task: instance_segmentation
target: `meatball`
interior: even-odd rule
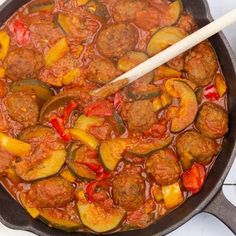
[[[203,104],[198,114],[196,121],[196,126],[199,130],[201,133],[210,138],[220,138],[224,136],[227,133],[228,129],[228,116],[226,111],[221,107],[220,106],[213,103],[208,102]]]
[[[167,63],[169,67],[170,67],[178,71],[182,71],[184,68],[185,59],[185,55],[183,54],[180,55],[175,58],[171,60]]]
[[[128,211],[133,211],[138,209],[144,204],[145,198],[145,183],[142,177],[137,173],[130,173],[127,171],[120,174],[114,179],[113,184],[113,194],[115,202]]]
[[[199,86],[204,86],[209,85],[212,81],[216,72],[218,67],[217,60],[215,53],[210,44],[205,42],[200,44],[190,51],[188,55],[186,56],[185,61],[185,65],[184,69],[187,73],[189,79],[196,83]]]
[[[38,74],[39,71],[43,65],[43,62],[42,55],[32,50],[31,50],[24,48],[19,48],[10,52],[7,57],[5,61],[4,66],[6,69],[6,74],[10,79],[15,80],[26,79],[30,79],[35,78]]]
[[[32,184],[30,191],[28,192],[27,199],[31,207],[37,207],[41,208],[52,207],[63,207],[73,200],[74,198],[74,188],[72,184],[61,177],[54,177],[42,180],[41,180]]]
[[[103,55],[107,57],[120,57],[124,55],[125,53],[134,49],[136,44],[137,44],[138,38],[138,33],[137,29],[133,26],[129,24],[113,24],[102,30],[99,34],[97,40],[97,48],[99,52]]]
[[[136,13],[145,9],[148,7],[148,3],[146,1],[138,0],[118,0],[114,6],[113,11],[113,16],[116,22],[130,22],[134,21],[136,17]]]
[[[196,29],[197,31],[197,25],[192,15],[188,13],[183,13],[185,14],[182,14],[178,22],[178,27],[182,29],[188,33],[193,33]]]
[[[110,81],[114,79],[118,74],[118,72],[113,62],[108,59],[102,58],[96,58],[95,60],[91,62],[88,68],[87,75],[87,79],[93,82],[95,82],[101,84],[105,84]]]
[[[157,118],[154,110],[153,105],[149,100],[142,100],[140,101],[136,101],[129,106],[128,115],[128,125],[130,130],[142,132],[143,131],[150,129],[153,124],[157,121]]]
[[[7,97],[6,104],[8,113],[11,117],[14,120],[19,122],[25,127],[31,126],[36,124],[38,120],[39,113],[39,109],[34,96],[33,95],[21,92],[16,92],[11,94]]]
[[[167,150],[162,150],[157,152],[150,157],[148,159],[146,163],[146,171],[154,177],[157,184],[160,185],[169,185],[174,183],[179,179],[181,172],[180,166],[177,161],[177,158],[174,152],[170,149],[165,149]]]
[[[188,169],[191,165],[193,161],[196,161],[202,164],[207,164],[212,160],[213,156],[217,154],[220,150],[220,146],[216,141],[204,136],[197,132],[193,130],[184,133],[179,136],[178,137],[176,143],[177,152],[179,156],[181,159],[184,169]]]

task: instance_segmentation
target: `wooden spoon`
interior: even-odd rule
[[[102,87],[91,92],[91,95],[105,98],[106,97],[113,94],[127,85],[133,82],[162,65],[166,63],[177,56],[188,50],[217,33],[226,27],[236,22],[236,8],[228,13],[216,20],[208,24],[202,28],[188,36],[154,56],[145,61],[129,71],[123,74],[111,82],[107,84]]]

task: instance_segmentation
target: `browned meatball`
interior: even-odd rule
[[[188,169],[194,161],[196,161],[202,164],[207,164],[212,160],[213,156],[217,154],[220,150],[220,146],[216,141],[204,136],[197,132],[193,130],[192,131],[188,131],[178,136],[176,144],[177,152],[178,154],[181,159],[184,169]]]
[[[174,152],[170,149],[165,149],[167,150],[162,150],[157,152],[150,157],[148,159],[146,163],[146,171],[154,177],[157,184],[160,185],[169,185],[174,183],[179,179],[181,172],[181,170],[178,161],[177,163],[177,158]]]
[[[12,80],[29,79],[35,78],[37,75],[42,66],[43,66],[42,55],[32,50],[31,50],[24,48],[19,48],[10,52],[7,57],[5,61],[4,66],[6,69],[6,75],[12,79]]]
[[[97,48],[99,52],[103,55],[107,57],[120,57],[124,55],[125,53],[134,49],[136,44],[138,40],[138,33],[137,29],[133,26],[128,24],[113,24],[102,30],[99,34],[97,40]]]
[[[113,16],[116,22],[130,22],[134,21],[136,17],[136,13],[145,9],[148,7],[148,3],[146,1],[140,0],[118,0],[114,6],[113,11]]]
[[[25,127],[31,126],[36,124],[38,120],[39,113],[39,109],[36,100],[35,96],[34,96],[30,94],[20,92],[16,92],[11,94],[7,97],[6,104],[8,113],[14,120],[19,122]]]
[[[149,100],[144,100],[140,101],[136,101],[130,105],[128,112],[128,125],[130,130],[137,131],[141,132],[149,129],[157,120],[157,118],[154,110],[153,105]]]
[[[114,79],[118,74],[118,72],[115,66],[112,61],[108,60],[110,59],[100,58],[99,57],[90,63],[87,73],[87,79],[93,82],[95,82],[101,84],[105,84],[110,81]]]
[[[185,14],[182,14],[178,22],[178,27],[182,29],[188,33],[191,33],[195,31],[196,29],[197,31],[197,25],[195,21],[195,20],[192,15],[188,13],[183,13]]]
[[[137,173],[130,173],[127,171],[120,174],[114,179],[113,184],[113,194],[115,202],[125,209],[129,211],[133,211],[138,209],[144,204],[145,198],[145,184],[143,178]]]
[[[46,179],[33,183],[29,192],[27,196],[27,200],[29,201],[31,206],[36,207],[44,208],[49,207],[63,207],[73,200],[74,198],[74,188],[72,184],[61,177],[54,177]]]
[[[200,44],[190,51],[186,58],[185,59],[185,66],[184,68],[187,73],[189,79],[196,83],[199,86],[204,86],[209,85],[212,81],[216,72],[218,67],[216,55],[210,44],[205,42]]]
[[[220,138],[224,136],[227,133],[228,129],[228,116],[226,111],[221,107],[220,106],[213,103],[208,102],[203,104],[198,114],[196,122],[196,126],[199,130],[201,133],[210,138]]]

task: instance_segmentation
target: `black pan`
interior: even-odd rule
[[[220,219],[236,234],[236,209],[232,204],[227,201],[222,192],[222,186],[227,174],[231,167],[235,157],[236,151],[236,147],[235,143],[236,139],[236,66],[232,60],[233,54],[228,42],[223,34],[221,33],[211,38],[210,40],[217,53],[221,67],[226,78],[228,87],[228,91],[229,127],[229,131],[224,140],[223,149],[210,172],[206,182],[201,192],[190,198],[180,207],[168,215],[159,220],[157,223],[143,230],[139,230],[115,234],[118,236],[152,236],[150,235],[160,236],[169,233],[186,222],[200,212],[207,212],[216,216]],[[0,221],[10,228],[30,231],[41,236],[65,236],[70,234],[54,229],[50,228],[45,224],[38,220],[33,220],[13,198],[5,191],[3,187],[0,187]],[[183,0],[185,8],[192,13],[201,27],[213,20],[210,14],[209,8],[206,0]],[[20,7],[30,1],[24,0],[7,0],[0,8],[0,26]],[[71,233],[70,236],[76,236],[89,235],[89,233]]]

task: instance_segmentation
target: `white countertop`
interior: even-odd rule
[[[192,219],[184,225],[167,236],[184,236],[188,235],[195,236],[233,236],[233,233],[222,223],[214,217],[210,215],[205,213],[201,213]],[[213,17],[216,18],[222,15],[228,11],[236,7],[236,0],[208,0],[211,10]],[[223,189],[226,196],[236,207],[236,160],[227,178]],[[235,24],[224,31],[234,51],[235,55],[235,61],[236,59],[236,24]],[[7,228],[0,223],[0,236],[15,236],[16,234],[19,236],[33,236],[35,235],[27,232],[11,230]],[[5,1],[6,0],[0,0],[0,4]]]

